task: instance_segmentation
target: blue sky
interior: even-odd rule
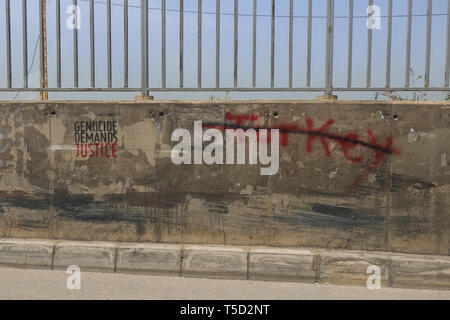
[[[433,9],[431,64],[431,86],[442,86],[444,81],[447,0],[433,0]],[[284,87],[288,86],[289,0],[276,0],[275,57],[275,86]],[[393,17],[391,86],[404,86],[407,0],[394,0]],[[335,0],[334,77],[333,86],[345,87],[347,82],[348,0]],[[354,87],[365,86],[367,45],[366,11],[368,0],[354,0],[353,70],[352,77]],[[184,0],[184,83],[186,87],[195,87],[197,79],[197,0]],[[252,22],[253,0],[239,0],[239,61],[239,86],[251,86],[252,64]],[[312,87],[323,87],[325,82],[325,26],[326,0],[313,0],[312,50]],[[257,87],[266,87],[270,86],[270,16],[271,0],[258,0],[257,47]],[[293,86],[306,87],[307,0],[294,0],[294,36]],[[423,77],[425,70],[426,0],[413,0],[413,11],[413,16],[411,66],[415,73],[410,86],[423,86]],[[167,83],[167,87],[177,87],[179,83],[179,0],[166,0]],[[233,87],[233,54],[234,0],[221,0],[221,87]],[[203,87],[215,86],[215,0],[203,0]],[[161,87],[161,0],[149,0],[150,87]],[[140,0],[129,0],[129,87],[140,87],[140,8]],[[372,86],[384,86],[386,49],[387,19],[388,0],[373,0],[381,9],[381,30],[373,29]],[[112,43],[113,87],[123,87],[123,0],[113,0],[112,13]],[[96,56],[96,86],[105,87],[107,83],[106,36],[106,0],[96,0],[95,9]],[[90,87],[89,0],[77,0],[81,10],[81,28],[79,32],[79,87]],[[22,87],[22,21],[21,0],[11,0],[13,87]],[[72,30],[66,29],[67,9],[73,0],[61,0],[62,82],[63,87],[71,87],[73,83],[73,50]],[[48,59],[49,65],[49,87],[56,87],[56,41],[55,0],[47,0]],[[38,0],[28,0],[28,60],[31,64],[38,33]],[[5,0],[0,0],[0,87],[6,87]],[[321,93],[250,93],[231,93],[228,98],[313,98]],[[132,99],[137,93],[97,93],[93,94],[61,93],[50,93],[50,99],[68,98],[91,98]],[[224,93],[157,92],[154,97],[162,99],[224,98]],[[375,93],[339,93],[340,98],[373,99]],[[30,86],[38,86],[38,53],[29,77]],[[20,93],[16,99],[38,98],[39,93]],[[0,99],[11,99],[17,94],[1,92]],[[442,99],[445,95],[441,93],[428,94],[430,99]]]

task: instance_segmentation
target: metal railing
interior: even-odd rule
[[[203,87],[202,76],[202,21],[202,0],[198,0],[197,41],[197,86],[187,87],[184,81],[184,43],[186,36],[184,29],[184,0],[178,0],[179,16],[179,86],[167,86],[166,37],[166,0],[161,0],[161,86],[149,88],[149,7],[148,0],[140,0],[141,35],[140,40],[141,73],[140,87],[129,87],[129,1],[125,0],[120,4],[123,8],[123,86],[113,87],[112,76],[111,5],[118,5],[108,0],[101,2],[107,9],[106,81],[106,87],[98,87],[96,81],[96,64],[95,17],[94,10],[97,0],[89,0],[90,64],[90,87],[79,87],[79,44],[78,28],[73,28],[73,83],[71,87],[62,86],[61,75],[61,0],[56,0],[56,30],[49,30],[56,33],[56,87],[47,87],[45,80],[45,68],[40,68],[40,87],[30,87],[28,76],[29,69],[27,37],[28,22],[27,1],[22,0],[23,60],[23,87],[13,87],[12,83],[11,30],[11,13],[10,0],[5,0],[6,58],[6,87],[1,87],[0,91],[133,91],[146,95],[154,91],[322,91],[329,96],[335,91],[449,91],[450,61],[450,0],[448,2],[446,17],[446,29],[445,60],[445,66],[443,66],[444,80],[441,86],[430,86],[431,30],[433,16],[432,9],[433,0],[427,0],[426,22],[425,69],[423,86],[410,87],[412,20],[413,0],[408,0],[405,18],[407,18],[405,66],[406,71],[404,86],[391,87],[391,73],[393,2],[398,0],[388,0],[385,85],[376,87],[372,86],[373,29],[367,27],[366,85],[362,87],[353,86],[352,79],[353,66],[354,10],[354,0],[348,0],[348,29],[347,86],[333,86],[333,62],[335,30],[335,0],[326,0],[326,33],[324,86],[311,87],[313,0],[308,0],[307,23],[306,64],[301,68],[293,69],[294,53],[294,0],[277,0],[288,2],[289,10],[288,21],[289,33],[287,86],[275,86],[275,31],[276,27],[275,0],[271,0],[270,27],[270,87],[257,87],[257,18],[258,0],[240,0],[252,2],[252,14],[246,14],[252,18],[251,86],[241,86],[238,81],[239,19],[239,0],[234,0],[233,71],[233,87],[220,86],[221,56],[221,0],[215,0],[216,10],[207,14],[215,14],[215,82],[212,87]],[[300,87],[293,86],[293,76],[296,72],[305,74],[307,85]],[[39,1],[39,25],[40,37],[44,32],[44,19],[43,10],[44,0],[32,0]],[[39,47],[40,65],[44,67],[44,42],[40,41]],[[373,6],[373,0],[367,0],[367,6]],[[370,19],[373,12],[369,12],[366,18]],[[73,0],[73,5],[78,6],[77,0]],[[1,77],[4,70],[0,70]]]

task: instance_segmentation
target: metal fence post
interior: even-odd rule
[[[450,0],[448,0],[447,11],[447,30],[446,49],[445,69],[444,80],[445,84],[443,85],[447,88],[449,87],[450,69]]]
[[[148,95],[148,51],[148,0],[141,0],[141,96],[137,96],[135,100],[143,100],[152,99]]]
[[[94,12],[95,14],[94,0],[90,0],[90,63],[91,83],[91,87],[94,88],[95,86],[95,37],[95,23]]]
[[[367,45],[367,49],[366,80],[366,86],[368,89],[371,85],[372,64],[372,48],[373,38],[372,25],[372,21],[370,24],[371,27],[368,27],[368,31],[367,40],[368,38]],[[369,0],[367,5],[371,8],[369,12],[368,19],[372,19],[374,14],[373,9],[373,0]]]
[[[107,82],[108,88],[112,88],[112,53],[111,32],[111,0],[107,0],[107,19],[106,17],[107,23]]]
[[[57,0],[56,3],[56,46],[57,50],[56,54],[57,64],[57,88],[61,88],[61,22],[60,11],[61,13],[60,6],[60,0]]]
[[[43,18],[44,20],[43,9],[43,1],[46,1],[44,0],[40,0],[39,3],[39,20],[40,40],[40,49],[39,47],[40,53],[40,61],[41,65],[40,72],[41,75],[40,80],[40,85],[41,93],[45,83],[44,60],[44,43],[43,39],[44,31],[44,23]]]
[[[406,60],[405,75],[405,86],[407,89],[410,85],[410,75],[411,69],[410,71],[411,57],[411,44],[412,22],[412,0],[408,0],[408,8],[407,29],[406,50],[406,57],[405,62]]]
[[[128,70],[129,72],[128,63],[128,33],[129,35],[128,28],[128,0],[124,0],[124,10],[123,14],[124,18],[124,26],[123,30],[124,32],[124,88],[128,88]]]
[[[321,100],[336,100],[338,96],[334,96],[332,91],[333,77],[333,54],[334,22],[334,0],[327,0],[327,13],[326,48],[326,57],[325,62],[326,76],[325,95],[318,98]]]
[[[8,88],[12,88],[12,82],[11,61],[11,21],[10,16],[11,12],[10,7],[10,0],[6,0],[5,2],[6,26],[6,35],[7,57],[7,84]]]
[[[27,41],[28,43],[27,30],[27,4],[26,0],[22,0],[22,19],[23,41],[23,72],[24,84],[24,88],[28,88],[28,58],[27,56],[28,52],[28,48]]]
[[[73,7],[75,19],[74,21],[75,25],[73,29],[73,49],[74,69],[74,87],[78,89],[79,83],[78,60],[78,26],[79,22],[78,11],[78,7],[77,0],[73,0]]]
[[[431,48],[431,39],[432,35],[431,31],[432,27],[432,0],[428,0],[427,15],[426,37],[426,51],[425,72],[425,76],[424,83],[425,81],[424,87],[429,87],[430,81],[430,70]]]

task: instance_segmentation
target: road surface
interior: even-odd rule
[[[376,290],[370,290],[364,287],[343,286],[261,281],[204,279],[156,276],[89,272],[80,271],[80,289],[67,289],[67,279],[72,276],[65,271],[20,269],[4,267],[0,267],[0,299],[140,299],[187,299],[192,300],[203,299],[207,300],[214,299],[232,300],[237,299],[269,299],[293,299],[297,300],[322,299],[450,299],[450,291],[401,289],[383,288]],[[69,281],[69,286],[76,287],[77,281]]]

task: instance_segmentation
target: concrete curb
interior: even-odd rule
[[[94,271],[211,278],[218,278],[326,283],[344,285],[366,286],[369,278],[374,272],[367,272],[369,265],[380,269],[381,287],[416,288],[450,290],[450,256],[441,256],[398,254],[383,252],[349,251],[340,251],[317,249],[298,249],[254,247],[137,243],[92,242],[31,239],[8,239],[0,239],[0,265],[16,267],[53,269],[65,269],[70,265],[77,265],[83,271]]]
[[[181,247],[176,245],[166,244],[125,244],[118,246],[116,266],[116,272],[125,273],[144,273],[164,275],[180,275],[181,253]]]
[[[314,283],[316,279],[316,272],[314,254],[308,250],[303,250],[264,248],[253,248],[249,250],[249,279],[254,280],[296,281],[297,282],[301,282]]]
[[[10,266],[23,267],[52,268],[52,263],[54,252],[55,242],[50,240],[38,240],[30,239],[32,240],[10,239],[0,239],[0,264]]]
[[[247,279],[247,265],[248,255],[245,249],[235,247],[221,246],[206,246],[198,245],[194,246],[190,245],[183,248],[183,259],[181,269],[181,276],[187,276],[198,277],[219,278],[242,279]]]
[[[81,270],[93,271],[114,272],[115,268],[115,260],[117,244],[105,242],[84,242],[64,241],[55,244],[53,260],[53,269],[65,269],[70,265],[75,265],[79,266]]]

